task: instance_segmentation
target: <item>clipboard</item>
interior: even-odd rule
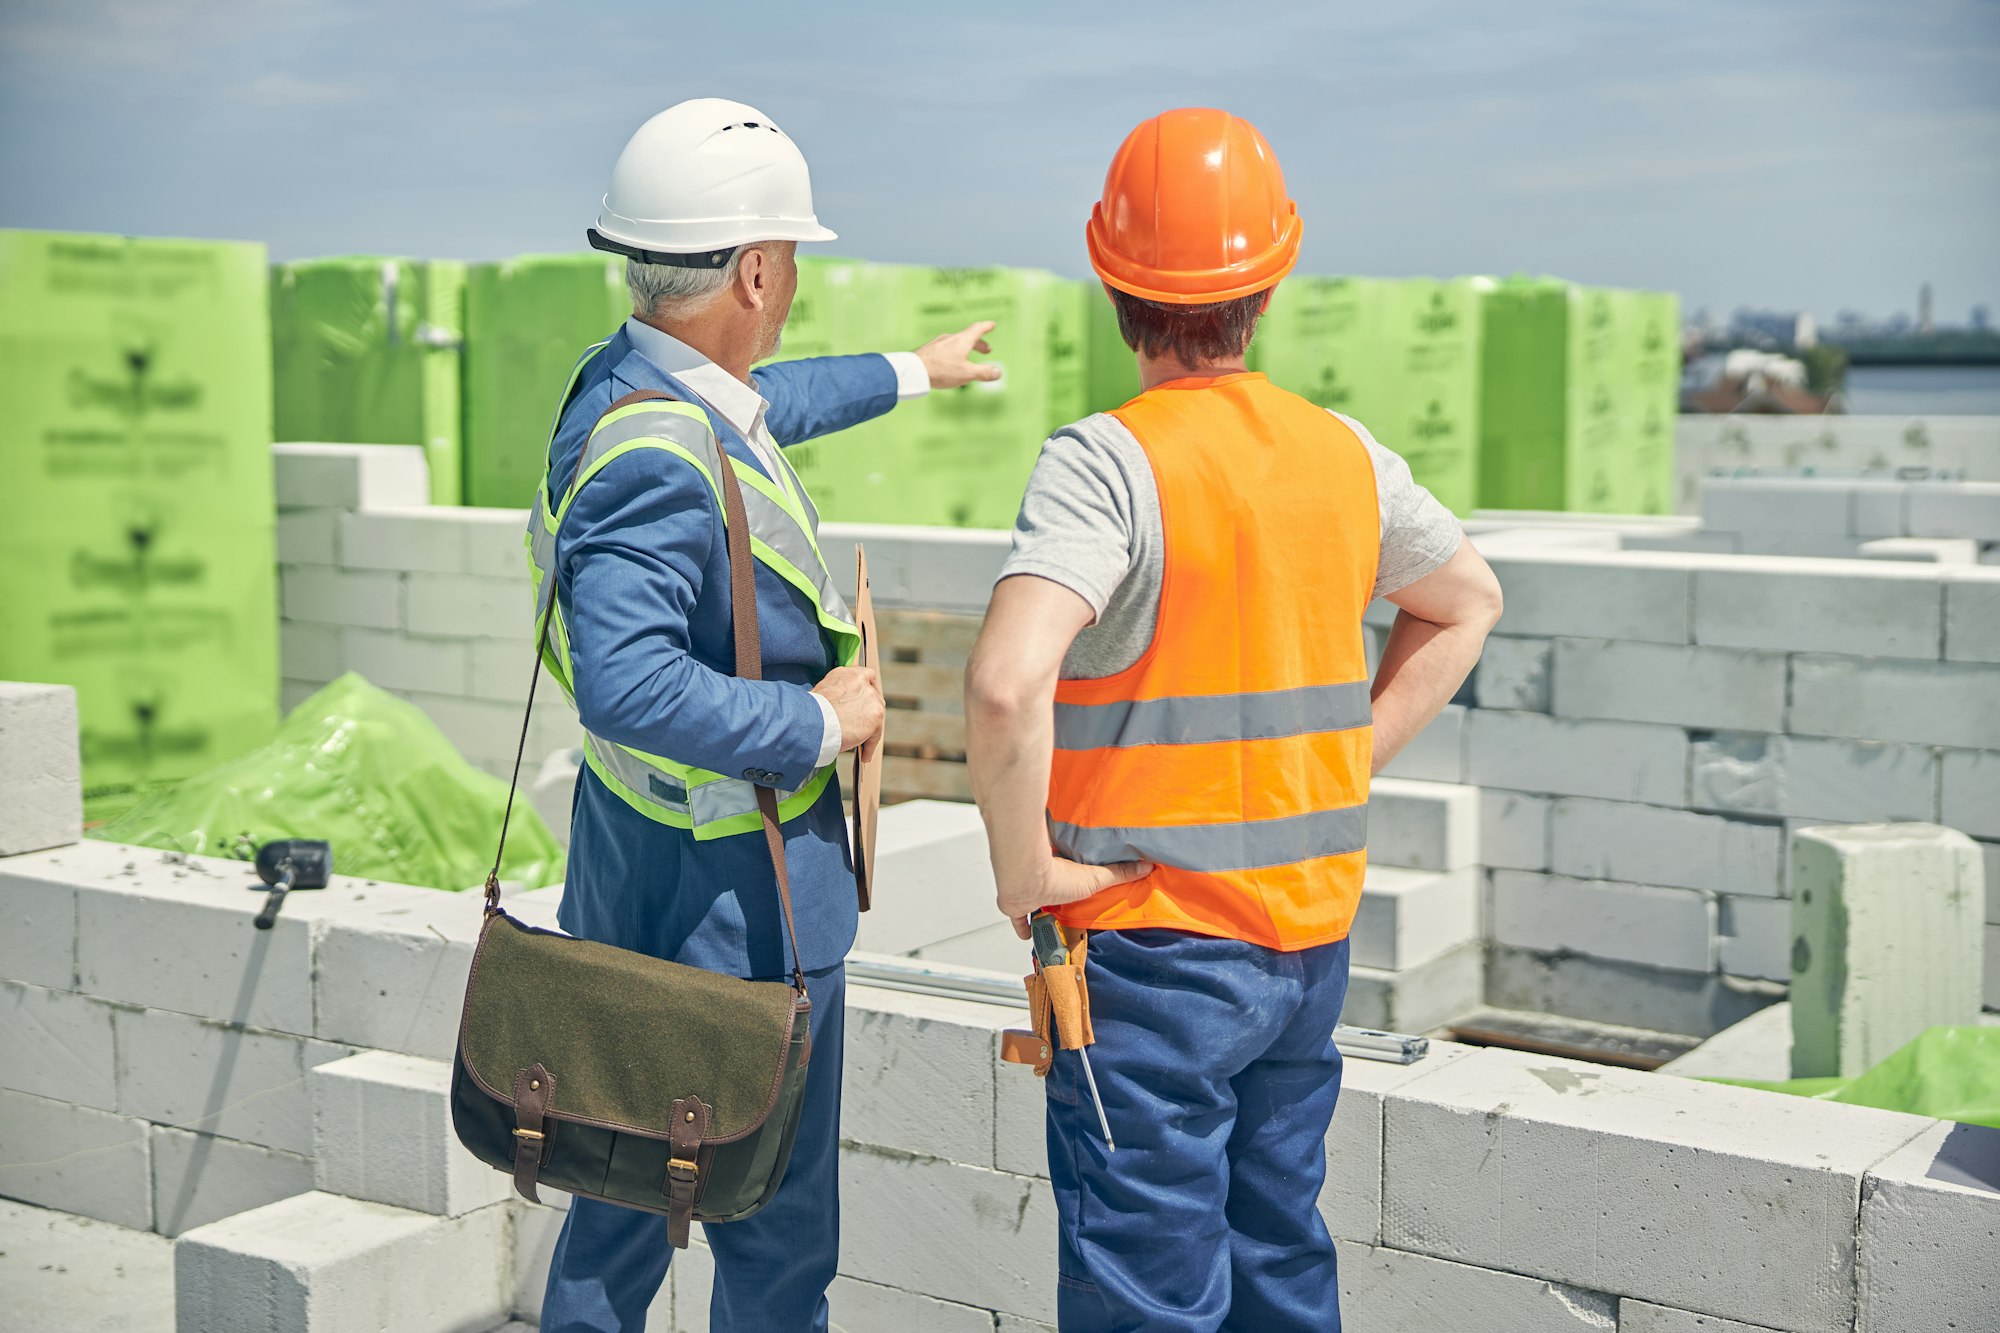
[[[881,801],[883,736],[857,749],[854,754],[852,849],[860,911],[867,912],[871,906],[877,825]],[[858,666],[881,672],[879,639],[870,588],[865,549],[856,543],[857,578],[853,615],[862,638]]]

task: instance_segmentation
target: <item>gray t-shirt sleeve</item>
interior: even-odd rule
[[[1014,529],[1012,549],[999,578],[1029,574],[1056,582],[1083,598],[1099,618],[1129,573],[1138,544],[1135,539],[1132,486],[1124,462],[1080,430],[1087,422],[1059,430],[1045,442],[1028,483]]]
[[[1362,423],[1335,413],[1364,442],[1374,466],[1381,526],[1381,544],[1373,596],[1377,599],[1399,591],[1442,566],[1456,553],[1464,532],[1457,518],[1423,486],[1416,482],[1405,459],[1377,441]]]

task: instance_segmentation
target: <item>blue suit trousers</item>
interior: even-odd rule
[[[714,1262],[710,1328],[716,1333],[825,1333],[829,1325],[825,1291],[835,1275],[839,1249],[838,1151],[844,1022],[844,966],[839,965],[807,975],[811,1003],[812,1048],[801,1121],[786,1175],[776,1196],[747,1219],[703,1228]],[[664,1216],[577,1197],[573,1201],[552,1256],[541,1318],[542,1333],[634,1333],[645,1328],[645,1313],[665,1277],[672,1254]]]
[[[1118,1150],[1108,1154],[1076,1052],[1060,1051],[1047,1078],[1049,1168],[1059,1215],[1058,1313],[1063,1333],[1242,1330],[1260,1333],[1339,1333],[1336,1253],[1316,1205],[1325,1173],[1325,1137],[1335,1105],[1343,1065],[1331,1038],[1347,992],[1347,941],[1292,952],[1163,929],[1092,932],[1085,963],[1095,1039],[1088,1052]]]

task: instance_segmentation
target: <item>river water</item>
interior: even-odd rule
[[[1855,415],[1917,416],[1922,415],[2000,415],[2000,366],[1861,366],[1849,368],[1846,385],[1847,411]]]

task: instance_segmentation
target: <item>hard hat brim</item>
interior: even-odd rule
[[[1086,228],[1087,249],[1093,269],[1105,283],[1132,296],[1161,303],[1183,305],[1216,303],[1248,296],[1273,286],[1290,273],[1299,257],[1303,223],[1293,206],[1284,234],[1269,250],[1248,260],[1222,268],[1200,271],[1161,270],[1135,261],[1116,251],[1102,233],[1101,205],[1094,209]]]

